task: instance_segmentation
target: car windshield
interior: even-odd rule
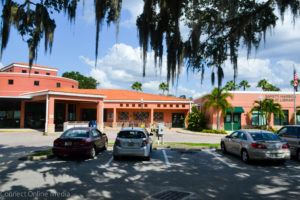
[[[89,132],[88,130],[80,129],[70,129],[72,130],[67,130],[67,131],[63,133],[61,137],[65,138],[68,137],[89,137]]]
[[[250,134],[253,139],[253,140],[257,141],[268,140],[280,140],[280,138],[276,135],[272,133],[262,132],[251,132]]]
[[[118,137],[123,138],[144,138],[146,137],[144,133],[140,131],[136,131],[132,130],[134,131],[123,131],[119,132]]]

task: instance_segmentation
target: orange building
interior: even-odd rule
[[[61,131],[63,127],[63,123],[69,121],[84,121],[97,120],[97,125],[101,129],[105,126],[119,127],[133,125],[138,126],[142,123],[148,126],[155,122],[164,122],[167,127],[183,127],[185,118],[190,110],[192,102],[190,100],[173,97],[123,90],[101,89],[78,89],[78,82],[70,79],[57,76],[57,68],[47,67],[34,64],[30,70],[27,63],[13,63],[1,69],[0,70],[0,128],[28,128],[45,129],[45,132]]]
[[[232,91],[230,92],[233,96],[233,99],[227,98],[228,102],[234,107],[233,114],[229,108],[225,117],[220,116],[220,125],[222,129],[229,130],[236,130],[242,128],[251,128],[267,124],[266,123],[266,120],[260,112],[256,111],[250,112],[254,105],[254,101],[262,101],[267,98],[268,99],[273,99],[275,103],[279,103],[282,107],[282,109],[285,115],[285,118],[275,117],[277,116],[272,114],[270,124],[272,127],[279,128],[284,125],[294,124],[294,92],[273,92],[251,91]],[[210,128],[216,129],[217,125],[217,114],[216,109],[211,109],[205,112],[209,120],[208,127]],[[203,102],[201,97],[193,101],[198,106],[200,110],[204,102]],[[298,91],[296,94],[296,105],[300,107],[300,94]],[[297,124],[300,124],[300,116],[297,116]]]

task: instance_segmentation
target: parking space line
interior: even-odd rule
[[[210,150],[204,150],[202,151],[208,154],[212,155],[218,160],[227,166],[231,168],[240,168],[238,167],[233,165],[225,161],[225,159],[224,159],[217,154],[218,153],[213,152]]]
[[[162,151],[167,168],[168,167],[170,167],[171,166],[166,153],[164,149]]]
[[[107,167],[109,167],[114,158],[113,159],[113,155],[109,160],[104,166]]]

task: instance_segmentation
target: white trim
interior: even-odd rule
[[[188,104],[194,102],[192,101],[168,101],[152,100],[143,100],[143,103],[184,103]],[[118,103],[116,102],[132,103],[141,103],[141,101],[139,100],[104,100],[104,102],[114,102]]]
[[[84,94],[78,93],[69,93],[61,92],[45,91],[41,91],[39,92],[26,93],[21,96],[27,96],[32,97],[46,95],[52,95],[69,96],[83,97],[96,98],[104,98],[107,96],[99,95]]]
[[[77,81],[76,80],[64,77],[55,76],[51,75],[39,74],[35,74],[31,73],[30,76],[34,75],[35,76],[51,77],[52,78],[65,79],[73,81],[77,83],[79,82]],[[1,72],[0,70],[0,75],[3,74],[7,74],[12,75],[10,74],[17,75],[23,75],[28,76],[29,74],[30,73],[26,73],[10,72]]]
[[[25,97],[19,96],[0,96],[0,99],[4,98],[17,99],[31,99],[31,97],[23,96]]]
[[[237,94],[294,94],[294,92],[292,91],[228,91],[228,93]],[[300,94],[300,92],[296,92],[296,94]]]
[[[16,64],[12,63],[14,64],[11,64],[5,67],[0,69],[0,71],[3,71],[9,69],[13,67],[17,67],[28,68],[30,67],[26,65]],[[57,69],[46,68],[45,66],[45,68],[33,66],[32,65],[31,69],[37,69],[42,70],[53,71],[57,72],[59,70]]]
[[[46,98],[46,111],[45,126],[45,133],[49,132],[48,131],[48,116],[49,102],[49,97],[47,93]]]

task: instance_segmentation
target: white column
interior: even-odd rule
[[[49,102],[49,97],[47,93],[46,98],[46,110],[45,125],[45,133],[47,133],[48,129],[48,116]]]

